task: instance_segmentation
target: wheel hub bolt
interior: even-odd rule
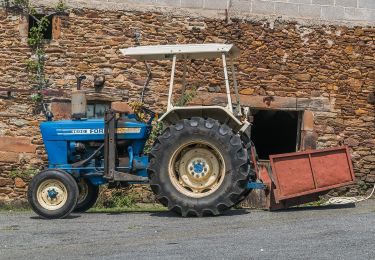
[[[46,192],[48,193],[48,197],[52,199],[55,199],[57,197],[58,193],[55,189],[50,189]]]

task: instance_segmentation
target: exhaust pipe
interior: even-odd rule
[[[84,90],[81,90],[81,82],[87,77],[82,75],[77,77],[77,89],[72,91],[71,96],[71,105],[72,119],[75,120],[79,120],[87,118],[86,112],[87,110],[87,105],[86,94]]]

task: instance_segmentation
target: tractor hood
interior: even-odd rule
[[[72,120],[50,121],[41,123],[40,126],[41,131],[44,142],[48,141],[57,140],[81,141],[100,140],[104,139],[104,119],[88,119],[86,120]],[[118,131],[118,139],[143,139],[148,129],[146,124],[129,119],[128,121],[119,123],[117,131]]]

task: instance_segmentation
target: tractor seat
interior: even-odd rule
[[[132,108],[126,103],[128,102],[112,102],[111,105],[111,109],[119,113],[127,114],[131,114],[134,113]]]

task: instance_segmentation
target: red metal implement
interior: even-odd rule
[[[305,195],[317,193],[339,187],[348,185],[354,183],[355,178],[349,152],[347,147],[338,147],[326,149],[305,151],[301,152],[273,155],[269,156],[272,169],[272,178],[276,187],[275,194],[276,202]]]

